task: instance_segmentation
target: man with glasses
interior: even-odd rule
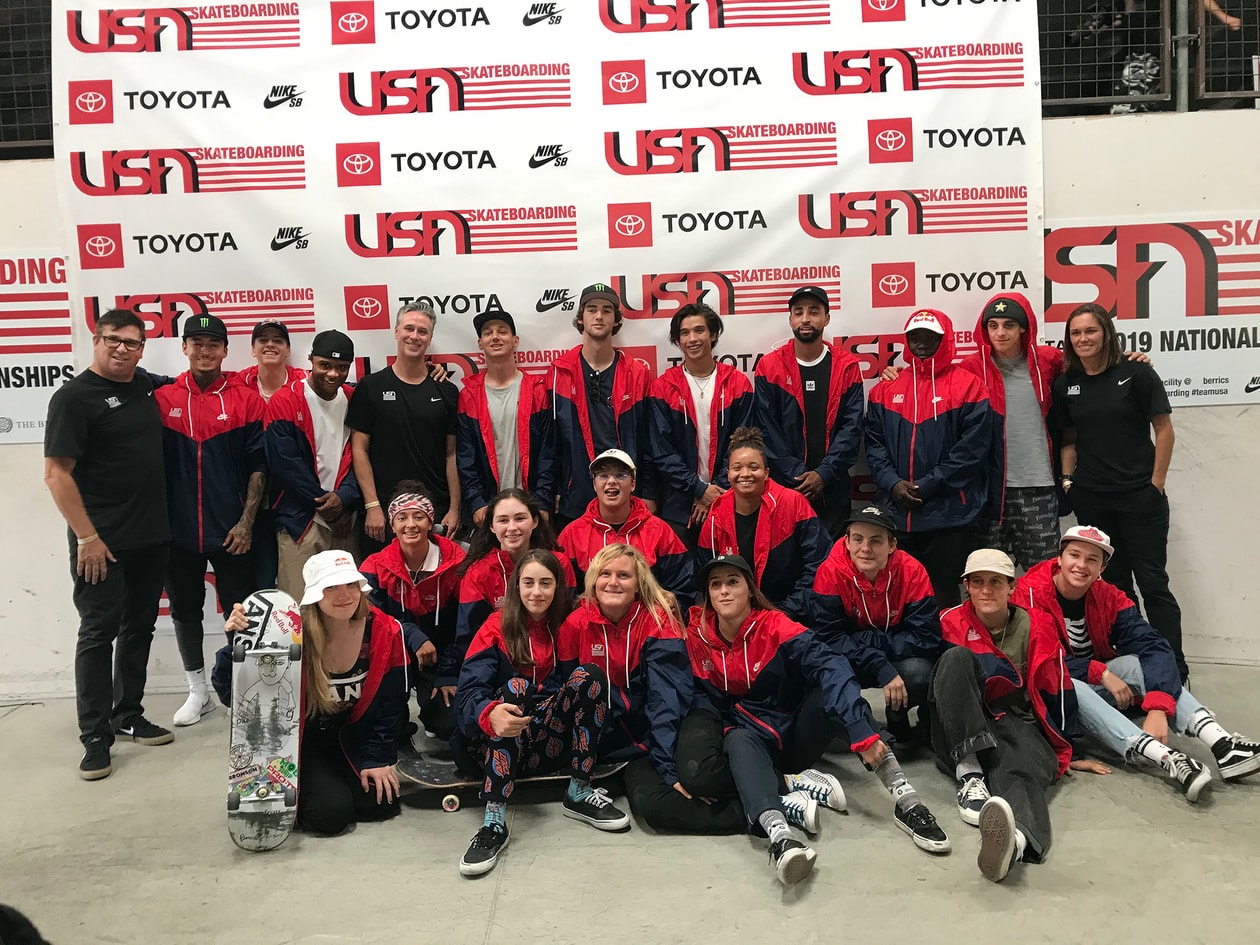
[[[78,721],[84,752],[78,771],[83,780],[99,780],[111,774],[110,748],[117,735],[151,746],[171,742],[172,733],[144,719],[142,706],[149,654],[167,563],[169,536],[162,445],[162,425],[151,379],[137,368],[145,342],[144,322],[131,311],[114,309],[99,317],[94,335],[92,364],[52,394],[45,429],[45,482],[69,528],[73,599],[80,618],[75,664]]]
[[[345,421],[350,428],[354,472],[361,490],[365,511],[360,550],[364,558],[383,549],[393,539],[381,503],[388,503],[400,481],[414,479],[424,483],[434,503],[437,520],[452,535],[460,525],[461,491],[456,462],[457,405],[458,391],[451,382],[438,379],[425,357],[433,338],[437,317],[428,303],[415,300],[399,308],[393,333],[397,342],[396,362],[359,380]]]
[[[545,451],[536,494],[548,512],[559,495],[559,527],[578,518],[596,495],[588,471],[593,458],[610,449],[622,450],[638,462],[643,472],[641,486],[648,497],[647,508],[654,512],[655,477],[646,461],[647,401],[652,374],[643,362],[623,356],[612,343],[622,324],[620,300],[610,286],[601,283],[585,287],[580,294],[578,313],[572,323],[582,336],[582,343],[553,362],[548,378],[552,423],[551,448]]]
[[[564,529],[558,539],[564,555],[568,556],[579,587],[583,586],[585,572],[595,555],[606,545],[624,543],[641,551],[660,585],[676,597],[683,615],[695,598],[694,561],[682,541],[665,521],[650,512],[645,502],[634,496],[636,481],[636,466],[631,456],[621,450],[611,449],[599,454],[589,467],[596,495],[583,514]]]

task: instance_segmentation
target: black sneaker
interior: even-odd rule
[[[563,803],[564,816],[584,822],[598,829],[606,831],[617,831],[629,828],[631,818],[614,805],[605,790],[601,788],[594,788],[580,800],[573,800],[566,794]]]
[[[1196,760],[1178,751],[1170,751],[1168,760],[1170,776],[1178,782],[1188,802],[1196,804],[1202,792],[1211,784],[1211,776],[1206,767]]]
[[[1234,734],[1220,740],[1211,748],[1223,779],[1227,781],[1238,779],[1260,771],[1260,743],[1246,738],[1238,734]]]
[[[138,717],[131,722],[115,728],[115,737],[130,739],[139,744],[153,746],[167,744],[174,740],[174,736],[170,731],[152,723],[142,717]]]
[[[900,828],[910,835],[915,845],[926,852],[943,854],[950,852],[951,846],[950,842],[925,804],[919,803],[903,813],[900,807],[895,807],[895,821]]]
[[[499,856],[508,844],[509,836],[505,826],[495,824],[483,826],[474,837],[460,861],[459,870],[461,875],[470,877],[485,874],[493,869]]]
[[[103,737],[95,737],[88,740],[85,745],[85,750],[79,766],[79,778],[89,781],[99,780],[109,776],[112,771],[110,752],[110,746]]]
[[[771,843],[769,850],[769,861],[775,868],[778,879],[785,885],[792,886],[804,879],[812,870],[816,859],[816,852],[798,840],[788,836]]]

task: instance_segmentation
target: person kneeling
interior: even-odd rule
[[[700,584],[704,605],[693,609],[686,639],[697,686],[697,707],[708,704],[727,726],[722,746],[751,829],[770,837],[770,858],[782,883],[794,885],[811,871],[817,854],[790,834],[789,823],[817,833],[817,802],[836,810],[844,810],[843,793],[836,778],[808,769],[842,729],[868,770],[875,771],[895,799],[895,821],[921,849],[935,853],[948,853],[950,842],[906,778],[893,752],[878,736],[873,718],[848,661],[807,629],[773,607],[755,583],[751,566],[739,555],[715,556],[701,568]],[[776,769],[802,773],[781,778]],[[791,685],[802,678],[809,688]],[[784,785],[791,793],[784,798],[779,791]]]
[[[407,657],[400,623],[368,603],[368,585],[347,551],[331,550],[313,555],[302,568],[306,588],[301,601],[303,653],[301,711],[306,722],[302,725],[297,823],[301,829],[320,834],[336,835],[355,822],[382,820],[398,814],[398,782],[394,769],[398,732],[407,697]],[[224,627],[231,634],[249,626],[243,606],[237,603]]]
[[[556,668],[556,636],[571,606],[561,561],[549,550],[530,550],[522,556],[509,580],[502,610],[491,614],[472,639],[461,670],[456,696],[460,730],[470,745],[480,748],[485,779],[481,795],[486,804],[485,820],[460,861],[460,874],[470,877],[491,871],[508,842],[505,811],[518,777],[531,777],[571,768],[571,778],[563,801],[565,815],[605,831],[628,828],[630,817],[612,805],[602,789],[592,787],[591,776],[608,709],[602,698],[608,686],[603,669],[586,663],[563,675]]]

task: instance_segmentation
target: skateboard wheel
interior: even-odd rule
[[[286,788],[284,795],[284,804],[286,808],[291,808],[296,806],[297,802],[297,789],[293,788]]]
[[[302,653],[302,644],[292,643],[289,645],[288,658],[290,662],[300,662]]]
[[[239,811],[241,800],[240,794],[235,791],[230,791],[227,798],[227,807],[229,811]]]
[[[233,645],[232,652],[232,657],[233,661],[239,663],[244,661],[246,652],[246,648],[244,643],[238,642]]]
[[[442,798],[442,807],[445,812],[455,812],[459,810],[461,805],[459,797],[454,794],[448,794]]]

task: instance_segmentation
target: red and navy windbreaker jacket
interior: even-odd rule
[[[458,651],[462,653],[467,651],[476,634],[491,615],[501,610],[510,578],[514,572],[515,565],[509,555],[497,547],[491,549],[487,555],[472,563],[463,574],[459,584],[459,602],[456,626],[456,642]],[[557,554],[571,597],[576,594],[576,583],[570,563],[563,551]]]
[[[258,385],[259,367],[254,363],[237,374],[244,384],[261,397],[261,391]],[[286,371],[287,375],[285,383],[281,389],[291,386],[294,382],[303,380],[307,377],[309,372],[302,368],[286,364]]]
[[[267,469],[263,436],[263,402],[260,396],[241,382],[237,374],[225,373],[203,392],[187,371],[154,392],[161,413],[169,518],[173,545],[181,549],[200,552],[222,551],[228,532],[237,524],[244,508],[251,474]]]
[[[460,672],[456,695],[456,707],[460,731],[470,740],[479,741],[485,737],[495,737],[487,719],[492,709],[503,701],[495,695],[512,677],[523,677],[530,682],[529,694],[537,701],[549,696],[559,689],[562,680],[556,672],[556,639],[545,619],[530,620],[528,642],[533,665],[517,666],[511,661],[503,633],[500,611],[496,611],[487,618],[471,641]]]
[[[771,473],[777,482],[792,489],[799,485],[795,478],[805,473],[807,436],[802,379],[791,341],[763,356],[755,368],[755,417],[767,447],[767,458]],[[862,440],[863,408],[863,389],[859,361],[836,345],[829,342],[831,362],[830,384],[827,401],[827,455],[815,470],[825,483],[824,497],[828,507],[849,508],[849,470],[857,460]]]
[[[910,658],[922,658],[934,663],[943,649],[938,605],[927,573],[922,564],[903,550],[894,551],[887,564],[872,583],[853,563],[844,540],[837,541],[814,580],[814,628],[822,639],[842,652],[862,680],[873,679],[881,689],[899,674],[894,663]]]
[[[314,426],[306,398],[306,380],[298,379],[277,391],[266,405],[264,437],[272,508],[278,523],[297,542],[305,535],[317,513],[315,501],[325,494],[316,470]],[[350,437],[347,435],[337,474],[335,491],[346,510],[353,510],[361,503],[361,493],[351,465]],[[337,396],[352,397],[353,385],[343,385]]]
[[[709,414],[704,420],[709,429],[709,454],[704,459],[705,476],[701,476],[697,425],[701,422],[682,366],[670,368],[657,378],[651,385],[650,447],[657,478],[659,517],[671,522],[686,523],[690,517],[693,503],[703,495],[709,483],[728,489],[727,465],[730,437],[736,428],[753,425],[754,400],[752,386],[746,377],[733,366],[717,362]]]
[[[831,545],[830,536],[806,498],[800,493],[768,479],[762,498],[755,535],[755,548],[751,563],[759,587],[769,599],[795,619],[809,623],[813,610],[811,600],[816,572],[826,558]],[[717,555],[739,554],[735,520],[735,493],[730,490],[713,503],[700,531],[697,559],[702,566]]]
[[[472,511],[482,508],[501,490],[498,460],[485,386],[486,374],[475,374],[465,378],[458,398],[457,419],[456,461],[461,486],[463,506]],[[538,477],[538,460],[546,447],[550,424],[547,391],[543,377],[521,372],[517,406],[516,427],[522,487],[528,493],[535,495]],[[544,503],[543,508],[551,509],[551,505]]]
[[[1094,659],[1076,658],[1071,651],[1066,625],[1052,578],[1060,570],[1058,559],[1051,559],[1035,566],[1018,580],[1013,599],[1030,610],[1040,610],[1052,618],[1065,651],[1069,670],[1073,678],[1100,686],[1107,661],[1119,655],[1133,655],[1139,659],[1145,682],[1146,693],[1142,705],[1142,711],[1160,710],[1173,717],[1182,687],[1173,652],[1167,641],[1143,619],[1135,603],[1118,588],[1100,579],[1091,584],[1085,596],[1085,620],[1094,651]]]
[[[1043,417],[1047,418],[1051,406],[1053,381],[1063,371],[1063,351],[1051,346],[1037,344],[1038,320],[1031,304],[1023,294],[1002,292],[986,302],[978,319],[973,337],[979,349],[978,353],[964,358],[959,365],[979,376],[987,391],[996,426],[997,443],[1000,448],[993,451],[994,465],[991,470],[989,504],[984,517],[1001,522],[1005,494],[1006,450],[1005,422],[1006,418],[1004,378],[993,360],[992,348],[984,322],[984,310],[996,299],[1009,299],[1018,303],[1028,321],[1028,329],[1022,337],[1027,358],[1029,377]],[[1050,452],[1052,469],[1057,468],[1058,458],[1051,437],[1047,432],[1047,447]]]
[[[587,397],[587,380],[583,375],[580,344],[553,362],[546,380],[551,418],[549,445],[540,459],[536,494],[544,508],[550,509],[556,495],[560,496],[559,513],[566,518],[577,519],[595,495],[588,467],[595,457]],[[612,401],[619,447],[635,459],[637,469],[636,482],[641,493],[652,498],[656,491],[655,474],[652,468],[648,448],[648,401],[651,373],[644,362],[619,353],[614,374]]]
[[[632,497],[629,518],[619,526],[600,520],[597,500],[591,500],[584,514],[564,528],[558,539],[561,557],[567,557],[580,587],[584,581],[585,573],[596,553],[609,544],[625,543],[641,552],[660,585],[675,595],[683,609],[695,597],[694,562],[682,541],[664,520],[650,513],[642,499]]]
[[[660,777],[669,785],[677,783],[676,748],[681,721],[691,706],[693,695],[692,675],[685,646],[677,624],[664,611],[651,612],[637,602],[625,618],[615,624],[604,617],[597,604],[585,598],[560,628],[557,651],[558,673],[565,680],[579,664],[593,664],[601,668],[606,676],[608,712],[600,742],[600,760],[625,760],[647,754]]]
[[[718,631],[715,612],[695,606],[691,611],[686,641],[696,688],[696,706],[718,715],[728,727],[740,726],[756,732],[780,752],[788,748],[796,738],[793,726],[796,710],[811,688],[822,688],[824,710],[830,719],[844,726],[854,752],[865,750],[879,739],[871,713],[849,662],[807,628],[777,610],[752,610],[733,642],[728,644]]]
[[[432,642],[438,651],[436,686],[454,686],[457,682],[462,655],[455,646],[455,627],[458,607],[459,579],[456,572],[466,553],[459,545],[441,536],[430,535],[429,541],[436,543],[440,553],[440,562],[436,571],[426,576],[417,584],[412,583],[398,539],[364,560],[359,569],[371,587],[370,594],[371,603],[400,621],[409,652],[413,654],[426,642]]]
[[[351,709],[345,722],[338,731],[338,738],[346,758],[356,774],[365,769],[393,766],[397,760],[397,747],[401,719],[406,709],[409,688],[408,669],[409,657],[405,648],[402,629],[398,621],[372,606],[367,617],[370,632],[367,676],[364,681],[362,693]],[[302,703],[303,727],[306,719],[305,691]]]
[[[995,433],[987,392],[977,376],[951,364],[955,347],[953,325],[944,313],[928,309],[947,330],[938,349],[930,358],[921,360],[905,352],[909,365],[894,381],[878,381],[869,394],[866,423],[866,457],[879,491],[878,501],[902,517],[904,531],[917,532],[962,527],[975,521],[988,501]],[[924,503],[908,513],[896,507],[889,496],[899,479],[917,485]]]
[[[941,629],[947,644],[966,647],[977,654],[985,675],[984,698],[988,704],[1001,699],[1020,689],[1026,690],[1031,707],[1058,759],[1060,777],[1066,772],[1073,755],[1072,737],[1077,733],[1077,702],[1071,676],[1067,668],[1067,658],[1052,620],[1043,611],[1027,610],[1031,623],[1027,654],[1027,676],[993,643],[991,635],[976,613],[972,604],[968,601],[961,605],[947,610],[941,616]]]

